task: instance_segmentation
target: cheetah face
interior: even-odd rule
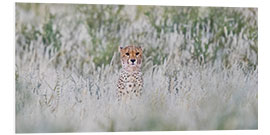
[[[126,69],[134,69],[139,68],[141,67],[142,59],[142,48],[140,47],[132,46],[129,46],[125,47],[119,47],[119,51],[121,56],[121,59],[122,67]]]

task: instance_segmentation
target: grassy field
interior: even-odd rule
[[[125,131],[216,130],[258,129],[258,10],[254,8],[187,7],[102,5],[41,4],[16,3],[15,18],[15,44],[16,114],[16,133],[35,132],[78,132],[101,131]],[[142,68],[144,79],[143,95],[139,100],[135,100],[126,105],[119,105],[116,99],[116,86],[119,70],[121,68],[118,47],[132,44],[143,46],[143,63]]]

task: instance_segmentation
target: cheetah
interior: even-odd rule
[[[143,80],[142,75],[141,69],[142,61],[142,51],[143,53],[142,47],[141,47],[130,45],[131,46],[123,47],[119,47],[119,49],[121,60],[122,67],[120,71],[120,74],[117,85],[117,91],[118,101],[125,100],[125,101],[128,100],[132,99],[132,97],[138,97],[142,95]]]

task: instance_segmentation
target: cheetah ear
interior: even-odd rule
[[[123,48],[122,46],[119,46],[118,50],[120,53]]]

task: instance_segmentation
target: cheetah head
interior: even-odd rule
[[[128,46],[124,47],[119,47],[119,51],[121,56],[121,59],[122,67],[127,70],[136,70],[140,69],[142,62],[142,48],[139,46]]]

